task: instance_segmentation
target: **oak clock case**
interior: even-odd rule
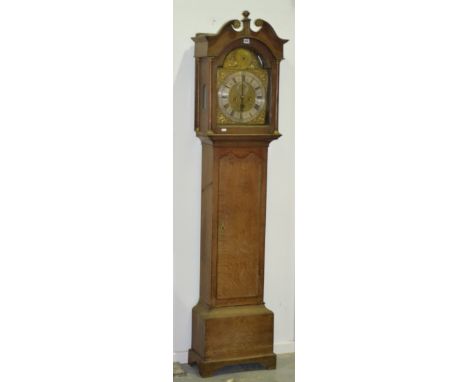
[[[228,365],[258,363],[267,368],[276,368],[276,356],[273,351],[274,313],[266,307],[263,299],[267,164],[269,142],[280,137],[278,126],[279,65],[283,57],[283,45],[288,41],[278,37],[269,23],[260,19],[255,20],[255,30],[251,28],[249,12],[244,11],[242,20],[229,20],[216,34],[200,33],[192,38],[195,43],[195,131],[202,144],[202,175],[200,268],[200,298],[192,313],[192,345],[189,351],[189,364],[197,364],[201,377],[211,376],[216,370]]]

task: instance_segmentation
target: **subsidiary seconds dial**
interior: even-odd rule
[[[248,123],[256,118],[261,111],[265,108],[266,90],[261,81],[256,75],[248,71],[237,71],[227,76],[218,88],[218,101],[221,112],[229,119],[238,123]]]

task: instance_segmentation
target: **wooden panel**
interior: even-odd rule
[[[193,308],[192,315],[192,347],[189,352],[189,364],[197,363],[201,376],[210,376],[213,371],[228,365],[256,363],[262,364],[267,368],[274,368],[276,364],[276,357],[273,351],[274,316],[272,312],[263,305],[236,306],[215,308],[211,308],[205,304],[199,303]]]
[[[219,159],[218,194],[217,282],[216,299],[230,299],[244,297],[254,297],[260,295],[262,279],[260,267],[262,266],[261,258],[263,253],[262,187],[263,173],[263,159],[252,152],[242,156],[238,156],[230,152]]]
[[[213,198],[213,149],[211,145],[203,144],[202,147],[202,190],[201,194],[202,198],[201,203],[201,222],[200,259],[200,300],[208,304],[210,304],[212,300],[211,291],[211,263],[212,241],[212,230]]]
[[[216,90],[212,85],[211,81],[212,73],[212,60],[209,58],[201,58],[196,61],[195,106],[195,127],[200,130],[196,133],[206,134],[210,128],[211,119],[210,118],[213,100],[212,99],[212,92],[210,89]]]
[[[210,339],[205,343],[205,354],[207,359],[213,358],[217,359],[243,357],[255,356],[269,354],[273,352],[273,314],[262,315],[241,316],[207,320],[206,323],[206,337]]]

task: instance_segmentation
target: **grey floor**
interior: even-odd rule
[[[174,376],[174,382],[204,381],[207,382],[294,382],[294,353],[277,355],[277,368],[274,370],[266,370],[257,365],[235,366],[229,366],[217,371],[213,377],[205,378],[200,377],[196,366],[192,367],[187,364],[180,365],[185,373],[183,376]]]

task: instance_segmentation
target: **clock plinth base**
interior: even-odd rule
[[[213,375],[216,371],[221,369],[226,366],[236,365],[251,364],[255,363],[262,365],[266,369],[270,370],[276,368],[276,354],[272,354],[263,356],[255,357],[233,359],[229,360],[209,361],[203,361],[200,355],[190,348],[189,353],[189,364],[192,365],[197,364],[199,371],[200,376],[205,378]]]
[[[197,364],[202,377],[210,376],[217,370],[225,366],[258,363],[269,369],[276,368],[276,356],[273,352],[273,313],[263,305],[252,305],[210,308],[202,304],[198,304],[192,310],[192,347],[189,351],[189,364]]]

